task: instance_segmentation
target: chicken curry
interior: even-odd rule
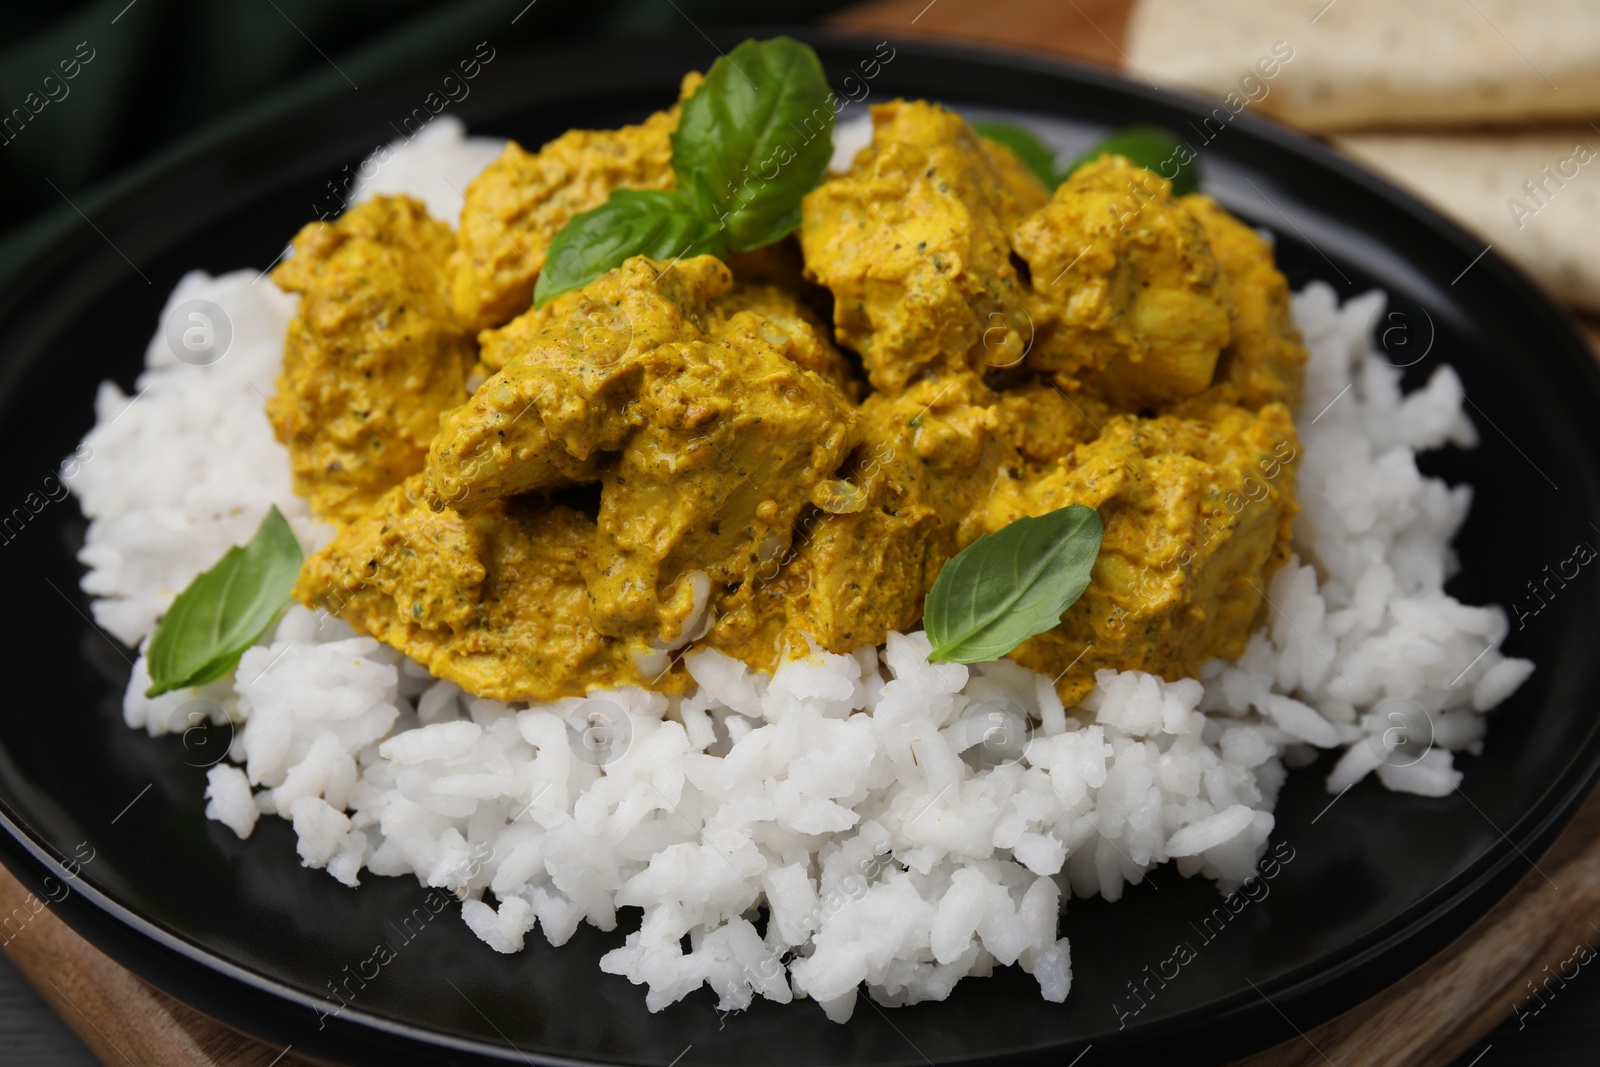
[[[534,308],[534,286],[560,225],[619,189],[673,189],[667,154],[678,107],[616,131],[574,131],[531,153],[514,143],[470,185],[456,230],[407,197],[377,197],[302,230],[273,280],[300,297],[269,417],[290,454],[295,488],[337,535],[306,562],[294,592],[477,694],[503,700],[546,700],[622,683],[681,693],[690,683],[680,653],[692,644],[717,649],[762,671],[817,648],[843,654],[916,626],[940,567],[980,536],[1071,503],[1098,508],[1105,534],[1089,587],[1056,628],[1022,643],[1011,658],[1050,676],[1070,706],[1106,667],[1190,677],[1206,658],[1237,656],[1263,613],[1266,577],[1287,558],[1298,446],[1293,418],[1306,358],[1269,243],[1202,194],[1175,196],[1164,178],[1117,155],[1095,160],[1051,190],[1012,152],[935,103],[900,100],[873,108],[872,143],[804,197],[795,234],[754,251],[633,259]]]

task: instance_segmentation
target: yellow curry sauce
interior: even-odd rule
[[[626,682],[682,692],[688,676],[671,651],[694,639],[764,670],[815,646],[842,654],[917,625],[927,591],[950,556],[1015,519],[1078,503],[1098,508],[1106,530],[1089,589],[1054,629],[1019,646],[1011,658],[1051,676],[1070,705],[1109,667],[1188,677],[1210,656],[1237,656],[1263,612],[1265,581],[1288,555],[1298,443],[1292,418],[1307,356],[1290,317],[1288,288],[1262,239],[1203,195],[1174,198],[1165,180],[1116,156],[1084,166],[1052,194],[1007,150],[934,103],[897,101],[873,109],[874,137],[846,174],[831,176],[805,198],[799,235],[754,253],[659,263],[640,257],[535,311],[531,290],[554,232],[617,188],[668,187],[675,108],[618,131],[574,131],[531,154],[514,143],[470,185],[455,234],[406,197],[380,197],[303,230],[274,280],[300,295],[271,419],[291,453],[295,488],[338,535],[305,564],[296,592],[477,694],[504,700],[544,700]]]

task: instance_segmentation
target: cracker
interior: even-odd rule
[[[1600,229],[1600,132],[1586,125],[1509,134],[1361,134],[1336,139],[1337,146],[1460,222],[1563,299],[1594,311],[1600,311],[1600,252],[1592,238]]]
[[[1275,77],[1261,79],[1269,92],[1250,106],[1308,130],[1322,131],[1383,126],[1468,125],[1600,117],[1600,5],[1586,0],[1189,0],[1138,0],[1130,22],[1127,55],[1130,76],[1193,89],[1217,98],[1239,90],[1241,79],[1281,41],[1294,52]]]

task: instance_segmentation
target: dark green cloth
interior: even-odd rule
[[[577,34],[681,32],[696,26],[804,21],[841,4],[841,0],[770,0],[759,7],[724,0],[371,0],[55,0],[51,3],[7,3],[0,59],[0,284],[32,254],[105,201],[166,163],[253,121],[432,63],[450,63],[475,43],[547,42]]]

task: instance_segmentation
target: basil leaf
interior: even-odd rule
[[[553,237],[535,287],[534,307],[541,307],[557,295],[585,285],[634,256],[641,255],[666,263],[681,256],[723,251],[715,223],[698,215],[695,204],[679,191],[618,189],[601,206],[576,215]]]
[[[1172,131],[1164,127],[1152,125],[1135,125],[1124,128],[1109,136],[1074,161],[1068,171],[1069,175],[1085,164],[1106,155],[1121,155],[1171,181],[1173,195],[1180,196],[1195,192],[1198,187],[1198,172],[1193,155]]]
[[[1071,505],[1041,516],[1019,518],[995,533],[982,536],[944,565],[926,599],[923,623],[933,647],[930,661],[969,663],[998,659],[1029,638],[1056,627],[1064,613],[1086,590],[1103,538],[1103,524],[1095,508]]]
[[[552,240],[534,291],[534,307],[543,307],[552,297],[583,286],[636,254],[667,262],[682,256],[754,249],[783,237],[800,225],[800,201],[820,180],[832,155],[833,99],[818,59],[811,47],[782,36],[762,43],[748,40],[712,65],[703,84],[681,106],[679,123],[671,138],[676,190],[615,190],[602,206],[573,217]]]
[[[1064,177],[1057,171],[1054,151],[1041,141],[1032,131],[1017,125],[1001,122],[975,123],[973,129],[983,137],[1004,145],[1013,151],[1046,186],[1053,190]]]
[[[147,697],[212,681],[236,667],[244,651],[256,642],[289,598],[303,561],[302,549],[286,521],[274,505],[247,546],[231,546],[215,566],[196,577],[174,601],[155,630],[145,655],[152,684],[146,691]]]
[[[679,188],[690,193],[702,213],[724,225],[729,248],[742,252],[774,242],[799,226],[801,199],[820,181],[831,158],[835,111],[831,92],[818,57],[810,47],[786,36],[763,41],[747,40],[711,65],[703,84],[682,104],[678,126],[671,137],[673,168]]]

